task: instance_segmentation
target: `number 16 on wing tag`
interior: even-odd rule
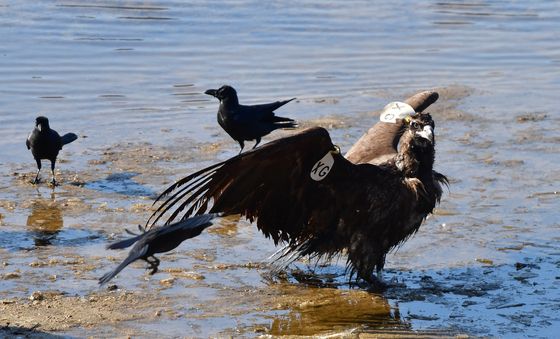
[[[324,179],[328,175],[332,168],[334,164],[334,159],[330,150],[325,156],[315,163],[310,173],[311,178],[316,181],[320,181]]]

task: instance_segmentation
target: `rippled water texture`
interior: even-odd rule
[[[311,335],[315,334],[447,336],[451,335],[551,337],[560,333],[560,276],[559,169],[560,5],[553,1],[511,2],[305,1],[106,1],[0,1],[0,263],[1,324],[15,333],[29,329],[65,335],[206,336]],[[275,252],[273,244],[245,222],[225,218],[213,229],[162,258],[162,273],[148,278],[142,265],[131,265],[114,280],[119,289],[112,291],[97,288],[97,278],[125,257],[125,252],[107,252],[103,245],[146,221],[153,197],[174,180],[204,166],[234,155],[238,147],[216,124],[217,101],[202,92],[227,83],[237,88],[242,103],[254,103],[298,97],[278,112],[299,119],[303,126],[320,125],[328,127],[334,140],[345,151],[378,119],[375,113],[387,103],[430,88],[440,92],[440,100],[430,108],[436,121],[437,150],[436,169],[450,177],[451,185],[435,215],[428,219],[415,237],[388,257],[386,277],[394,286],[382,295],[347,286],[342,262],[317,265],[299,262],[280,277],[270,277],[267,257]],[[35,173],[35,163],[23,143],[39,113],[49,117],[54,130],[77,133],[81,138],[62,149],[57,169],[61,185],[51,190],[44,182],[36,187],[28,183]],[[264,142],[286,134],[275,131]],[[43,170],[42,179],[49,180],[49,170]]]

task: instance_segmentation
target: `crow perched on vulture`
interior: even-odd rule
[[[243,151],[245,140],[256,140],[254,148],[260,143],[262,137],[277,129],[286,128],[293,128],[297,127],[297,123],[293,119],[275,116],[274,111],[289,102],[296,98],[283,101],[279,101],[272,103],[256,105],[243,105],[239,104],[236,90],[230,86],[225,85],[217,89],[208,89],[205,94],[213,96],[220,100],[220,104],[217,116],[218,123],[232,138],[238,142],[241,148],[240,153]]]
[[[108,272],[99,279],[99,285],[105,284],[131,263],[139,259],[146,261],[149,265],[147,269],[151,269],[150,275],[157,272],[160,261],[153,254],[167,252],[172,250],[181,244],[185,240],[197,236],[206,228],[212,225],[211,221],[217,214],[205,214],[183,220],[173,224],[170,224],[148,230],[139,226],[141,233],[131,238],[116,242],[106,247],[109,249],[123,249],[135,244],[129,253],[128,257],[112,271]]]
[[[432,212],[442,195],[442,184],[448,184],[446,177],[433,169],[435,157],[434,121],[429,113],[417,113],[391,123],[379,122],[350,150],[346,159],[332,142],[326,129],[317,127],[308,129],[295,135],[270,142],[256,149],[203,169],[180,180],[165,190],[155,201],[163,201],[146,224],[153,225],[170,211],[166,223],[207,212],[244,215],[251,222],[256,220],[257,227],[277,244],[281,242],[287,245],[283,257],[292,260],[305,256],[331,258],[343,252],[347,253],[347,266],[351,277],[356,276],[370,283],[378,282],[372,273],[380,273],[385,263],[386,254],[416,232],[427,215]],[[437,99],[437,93],[423,92],[407,100],[419,111]]]
[[[61,137],[56,131],[50,128],[48,118],[42,116],[36,117],[36,126],[27,138],[26,143],[27,148],[31,150],[32,154],[36,161],[38,169],[35,179],[33,181],[34,184],[38,183],[39,179],[39,175],[41,168],[41,160],[46,159],[50,160],[51,164],[52,179],[51,184],[56,185],[55,175],[54,171],[57,155],[64,145],[70,143],[77,139],[77,135],[73,133],[67,133]]]

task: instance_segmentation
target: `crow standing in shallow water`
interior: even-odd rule
[[[254,148],[260,143],[262,137],[270,133],[274,130],[282,128],[293,128],[297,127],[297,123],[293,120],[288,118],[279,117],[274,114],[274,110],[295,99],[274,102],[274,103],[255,105],[241,105],[239,103],[236,91],[233,87],[225,85],[217,89],[209,89],[204,93],[215,97],[220,100],[220,104],[217,117],[218,123],[232,138],[238,142],[241,148],[240,153],[242,152],[245,140],[256,140]]]
[[[201,170],[178,181],[163,192],[156,201],[163,201],[147,222],[153,225],[170,211],[166,223],[206,212],[243,215],[251,221],[256,221],[257,227],[277,244],[281,241],[287,245],[281,257],[287,263],[305,256],[331,258],[343,252],[347,253],[347,265],[350,275],[374,284],[378,282],[373,275],[382,271],[387,253],[413,235],[441,198],[443,184],[447,184],[447,178],[433,169],[435,157],[434,123],[430,114],[418,113],[386,127],[393,132],[380,134],[376,151],[366,145],[354,145],[353,152],[354,163],[344,158],[333,144],[327,131],[322,128],[311,128],[292,136],[273,141],[253,150]],[[420,101],[435,101],[438,94],[426,92]],[[365,135],[361,140],[367,143],[375,142],[375,135]],[[385,126],[378,124],[372,129],[383,132]],[[386,159],[379,164],[376,160],[380,157]],[[428,105],[417,104],[424,109]]]
[[[206,228],[212,225],[211,220],[217,215],[213,214],[206,214],[193,217],[179,222],[148,230],[138,227],[142,233],[138,234],[131,238],[116,242],[106,247],[109,249],[122,249],[134,245],[126,259],[112,271],[108,272],[99,279],[99,285],[105,284],[131,263],[137,260],[141,259],[145,261],[149,264],[148,269],[151,269],[150,275],[157,272],[160,261],[153,254],[167,252],[172,250],[181,244],[185,240],[197,236]]]
[[[39,179],[39,175],[41,168],[41,159],[46,159],[50,160],[51,164],[52,179],[51,184],[56,185],[55,175],[54,171],[57,155],[64,145],[70,143],[77,139],[77,135],[73,133],[67,133],[61,137],[56,131],[50,128],[48,118],[42,116],[36,117],[36,126],[27,138],[26,143],[27,148],[31,150],[32,154],[36,161],[38,169],[35,179],[33,181],[34,184],[38,183]]]

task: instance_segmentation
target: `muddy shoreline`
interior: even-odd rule
[[[489,151],[495,144],[479,132],[488,122],[459,108],[464,99],[473,93],[471,89],[461,87],[438,89],[442,97],[431,109],[436,119],[439,145],[436,166],[447,168],[451,181],[450,191],[445,193],[442,204],[416,235],[389,257],[385,278],[392,284],[389,290],[380,294],[349,285],[344,274],[344,262],[324,263],[298,263],[279,277],[271,277],[268,256],[275,252],[273,244],[246,222],[234,217],[222,219],[206,233],[162,257],[161,273],[149,277],[139,262],[124,270],[107,289],[97,287],[97,278],[123,259],[126,252],[104,250],[105,243],[123,236],[124,230],[144,223],[151,212],[153,197],[177,178],[234,153],[235,145],[225,138],[207,144],[184,138],[166,146],[142,142],[119,143],[79,155],[80,161],[63,153],[57,176],[61,184],[53,189],[44,182],[36,186],[29,183],[35,174],[29,163],[10,164],[10,173],[3,176],[0,200],[1,251],[0,333],[33,337],[130,336],[148,337],[153,335],[201,337],[216,336],[292,336],[323,335],[341,337],[459,337],[534,333],[538,336],[553,332],[558,320],[560,250],[556,245],[558,224],[548,212],[558,202],[558,192],[541,188],[539,179],[524,179],[523,185],[529,190],[523,201],[530,209],[511,206],[513,219],[499,213],[508,194],[496,186],[495,171],[519,180],[515,173],[528,164],[520,158],[504,159]],[[303,122],[304,126],[325,125],[346,150],[376,118],[375,113],[365,112],[352,118],[331,116]],[[532,142],[524,132],[538,124],[558,123],[547,116],[526,114],[513,117],[507,122],[526,143],[520,149],[543,149],[547,133]],[[482,165],[472,178],[462,179],[452,160],[457,147],[468,147],[466,159]],[[531,220],[552,224],[548,232],[534,233]],[[473,125],[462,134],[450,136],[449,125]],[[559,172],[549,172],[549,179],[558,180]],[[470,215],[462,215],[463,206],[469,206]],[[494,232],[503,234],[495,239],[488,235]],[[188,153],[183,146],[192,145]],[[272,137],[287,135],[283,132]]]

